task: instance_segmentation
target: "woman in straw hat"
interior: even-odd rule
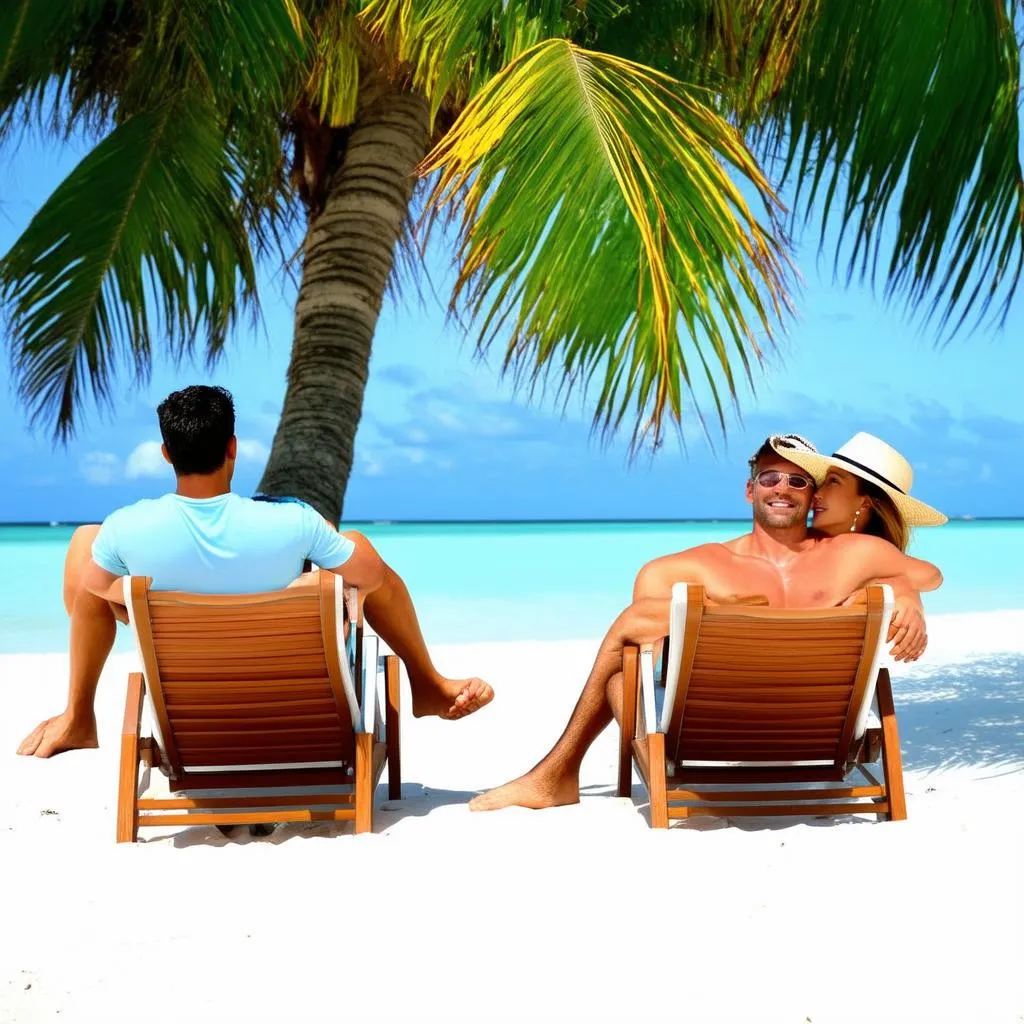
[[[916,526],[941,525],[947,521],[947,516],[909,494],[914,474],[910,463],[894,448],[871,434],[859,432],[830,456],[801,452],[787,452],[785,456],[821,480],[812,502],[814,530],[832,536],[845,532],[864,533],[881,537],[905,552],[908,545],[910,528]]]

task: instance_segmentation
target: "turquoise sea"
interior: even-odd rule
[[[417,606],[427,641],[549,640],[600,636],[612,618],[628,603],[635,570],[652,557],[746,532],[748,521],[630,522],[410,523],[346,523],[370,537],[385,559],[405,578]],[[940,528],[916,531],[910,552],[937,563],[946,577],[943,588],[925,597],[929,612],[989,611],[1024,608],[1024,519],[956,521]],[[67,644],[67,626],[60,595],[63,557],[72,526],[0,526],[0,653],[63,651]],[[126,630],[120,630],[118,647],[129,650]]]

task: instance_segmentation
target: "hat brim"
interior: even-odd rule
[[[802,449],[790,448],[784,446],[773,439],[769,443],[779,457],[791,462],[807,472],[812,476],[816,484],[820,486],[824,481],[831,463],[830,458],[819,453],[808,452]]]
[[[935,526],[947,523],[949,518],[930,505],[881,482],[848,463],[839,461],[827,455],[793,450],[776,450],[778,454],[797,465],[812,475],[819,486],[824,482],[829,469],[836,468],[856,476],[880,488],[888,495],[907,526]]]

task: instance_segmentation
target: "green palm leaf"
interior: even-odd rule
[[[743,175],[771,214],[777,201],[736,131],[675,79],[621,59],[583,50],[566,41],[554,40],[533,47],[481,91],[422,168],[440,173],[430,202],[435,213],[458,201],[461,205],[460,274],[455,292],[482,321],[480,344],[486,348],[502,326],[511,332],[504,363],[536,378],[553,370],[585,386],[596,372],[602,377],[594,424],[607,432],[616,429],[631,406],[639,412],[634,445],[644,436],[657,443],[667,420],[681,422],[683,394],[694,389],[693,361],[709,387],[720,423],[724,418],[721,385],[735,398],[734,357],[747,371],[760,354],[752,322],[770,338],[775,319],[787,305],[785,256],[769,231],[759,223],[726,168]]]
[[[792,177],[797,204],[808,213],[819,197],[824,211],[822,239],[827,226],[837,220],[850,242],[848,274],[874,275],[891,224],[895,235],[885,268],[888,295],[903,294],[911,305],[923,304],[956,330],[973,311],[981,319],[993,305],[1004,318],[1024,268],[1024,179],[1020,159],[1020,52],[1013,27],[1020,14],[1019,0],[900,0],[861,0],[852,3],[807,3],[800,21],[797,55],[777,93],[766,106],[754,136],[765,154],[782,159],[783,181]]]
[[[0,263],[0,293],[9,306],[13,360],[20,390],[35,419],[54,419],[58,436],[68,435],[85,388],[99,401],[108,400],[116,361],[127,361],[141,378],[148,374],[155,334],[180,357],[204,329],[211,354],[217,353],[236,314],[240,287],[245,301],[254,298],[255,278],[247,241],[240,224],[235,196],[238,179],[214,111],[195,98],[130,118],[94,149],[52,195]]]
[[[491,77],[522,53],[545,39],[565,34],[581,14],[562,0],[459,0],[370,0],[360,17],[370,33],[393,50],[398,61],[412,69],[413,82],[432,102],[432,116],[446,100],[458,106],[487,82]]]

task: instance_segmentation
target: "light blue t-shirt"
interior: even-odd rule
[[[253,593],[284,588],[301,574],[306,558],[322,568],[333,569],[347,561],[354,549],[353,542],[337,533],[311,506],[299,501],[277,502],[258,501],[230,493],[211,498],[193,499],[171,494],[120,508],[105,519],[92,547],[92,559],[102,568],[117,576],[136,575],[153,577],[153,589],[222,594]]]

